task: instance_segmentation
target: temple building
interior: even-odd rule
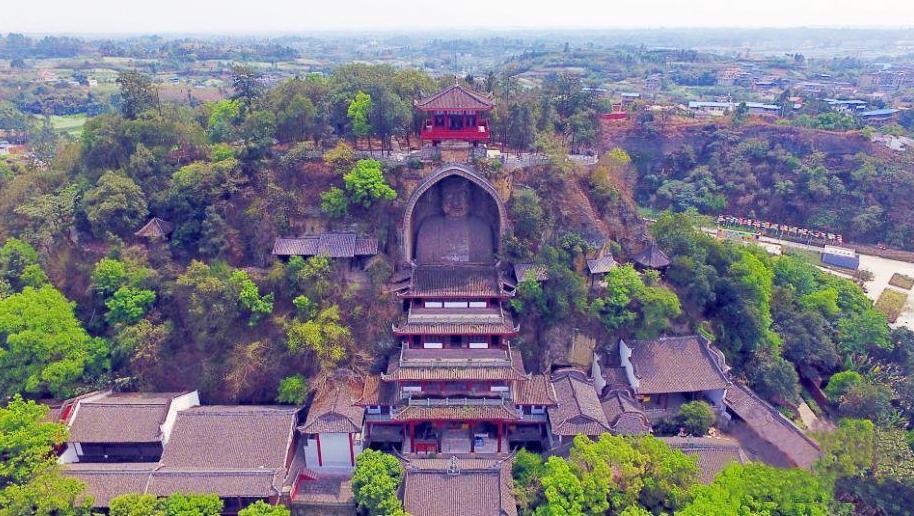
[[[443,141],[452,140],[466,141],[475,144],[488,141],[490,133],[486,114],[495,108],[494,100],[486,95],[473,91],[458,84],[455,84],[429,97],[417,101],[415,105],[418,110],[426,114],[427,118],[420,133],[420,138],[435,145]]]

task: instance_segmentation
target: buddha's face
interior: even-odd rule
[[[470,197],[469,184],[466,180],[444,181],[442,187],[442,210],[446,216],[453,217],[464,217],[468,215],[470,207]]]

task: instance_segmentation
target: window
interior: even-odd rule
[[[441,342],[426,342],[423,344],[423,348],[428,349],[442,349],[443,347],[443,343]]]
[[[488,342],[480,341],[476,341],[478,342],[470,342],[469,344],[469,348],[474,349],[487,349],[489,346]]]
[[[370,406],[366,407],[366,412],[369,414],[381,414],[381,406],[379,405],[372,405],[374,406]]]
[[[444,304],[440,301],[425,301],[424,304],[424,308],[442,308]]]
[[[468,306],[468,302],[466,301],[445,301],[444,304],[444,308],[467,308]]]
[[[469,308],[486,308],[487,306],[487,302],[485,301],[470,301],[469,304]]]
[[[531,414],[544,414],[545,410],[544,406],[531,406],[530,411]]]

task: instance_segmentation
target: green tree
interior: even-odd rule
[[[680,406],[679,413],[677,417],[678,424],[685,428],[689,434],[697,436],[704,436],[715,422],[716,418],[713,410],[709,404],[701,400],[691,401]]]
[[[309,391],[309,386],[306,378],[301,375],[294,375],[283,378],[280,382],[276,399],[277,403],[297,405],[301,405],[306,401]]]
[[[136,119],[138,115],[148,110],[158,107],[159,100],[158,93],[149,75],[136,71],[121,71],[116,80],[119,87],[121,112],[124,117],[131,120]]]
[[[290,510],[286,507],[282,505],[272,505],[261,500],[259,500],[239,511],[238,516],[290,516]]]
[[[521,514],[527,515],[532,513],[533,509],[542,502],[542,490],[541,479],[544,469],[544,462],[541,454],[530,452],[523,448],[516,452],[512,468],[512,474],[514,481],[514,491]]]
[[[869,309],[845,318],[841,318],[838,322],[838,340],[839,348],[847,353],[864,355],[870,345],[882,348],[891,348],[891,341],[889,337],[889,329],[887,321],[883,314],[873,309]]]
[[[331,217],[336,218],[341,218],[347,216],[349,212],[349,200],[345,191],[337,187],[333,187],[320,194],[321,202],[321,211]]]
[[[540,480],[542,484],[545,502],[536,508],[535,515],[540,516],[569,516],[581,514],[585,514],[585,492],[580,480],[574,473],[569,463],[557,456],[552,456],[547,460]]]
[[[240,132],[245,145],[243,155],[248,160],[260,159],[268,155],[273,142],[273,136],[276,130],[276,123],[275,116],[271,112],[263,110],[258,110],[248,114],[241,126]]]
[[[99,178],[95,188],[88,190],[83,199],[83,207],[94,234],[98,237],[103,237],[109,232],[122,237],[133,233],[145,220],[148,214],[148,209],[146,199],[142,189],[127,176],[113,172],[107,172]]]
[[[612,269],[605,275],[604,280],[606,284],[606,294],[594,300],[591,306],[592,312],[596,314],[605,327],[612,332],[632,322],[637,318],[637,314],[630,308],[632,301],[644,288],[642,280],[631,264],[626,264]]]
[[[358,90],[353,100],[348,104],[347,115],[351,123],[353,135],[357,138],[368,138],[369,152],[371,149],[371,137],[374,131],[369,118],[373,107],[371,95]]]
[[[344,175],[344,184],[351,202],[367,208],[371,207],[373,203],[379,200],[392,200],[396,198],[396,192],[385,182],[381,163],[375,160],[359,160],[351,171]]]
[[[695,487],[695,500],[676,514],[680,516],[729,516],[735,514],[757,514],[827,516],[833,497],[827,484],[807,471],[800,469],[781,469],[758,463],[744,464],[732,464],[724,468],[711,485]]]
[[[160,506],[159,499],[155,495],[147,494],[129,493],[112,498],[109,502],[109,516],[163,516],[163,512],[159,510]]]
[[[232,85],[234,92],[232,99],[240,100],[245,111],[262,96],[264,87],[261,74],[257,70],[250,66],[244,65],[237,65],[232,68]]]
[[[20,291],[26,286],[40,287],[43,283],[47,283],[47,279],[44,275],[44,281],[35,284],[36,269],[42,273],[36,278],[40,280],[43,272],[39,263],[39,257],[37,251],[27,243],[14,237],[6,240],[0,250],[0,294],[3,290],[2,285],[8,285],[10,290],[14,292]]]
[[[105,370],[108,353],[107,345],[103,340],[90,337],[82,327],[74,314],[74,305],[49,284],[37,289],[28,286],[21,292],[0,299],[0,390],[7,396],[20,392],[47,394],[62,398],[71,395],[76,385],[81,381],[89,379]]]
[[[512,194],[509,206],[514,226],[514,232],[517,237],[528,242],[539,242],[546,224],[545,215],[539,195],[531,188],[517,188]]]
[[[658,336],[670,326],[670,321],[681,314],[681,308],[679,300],[675,293],[662,287],[643,287],[637,292],[636,296],[641,312],[641,318],[639,327],[636,333],[639,338],[654,338]]]
[[[355,163],[355,155],[352,148],[344,142],[340,141],[336,146],[324,153],[323,159],[325,163],[333,168],[333,170],[342,175],[347,171],[351,169]]]
[[[241,102],[238,100],[225,99],[212,103],[207,125],[208,136],[212,142],[228,142],[233,141],[237,134],[236,125],[240,117],[241,109]]]
[[[130,324],[135,322],[142,318],[154,304],[156,297],[155,291],[130,287],[121,287],[107,300],[105,304],[108,311],[106,315],[106,320],[110,325],[123,324]]]
[[[338,305],[333,305],[322,310],[313,318],[305,322],[293,321],[287,326],[286,334],[288,350],[293,353],[300,353],[306,350],[310,350],[327,369],[331,368],[346,356],[346,345],[352,336],[350,330],[340,322],[340,314]]]
[[[250,315],[248,322],[249,326],[254,326],[265,316],[269,315],[273,311],[274,294],[270,293],[263,296],[259,295],[259,290],[257,286],[250,278],[246,272],[239,270],[234,270],[231,275],[231,282],[238,291],[238,297],[241,305]]]
[[[78,505],[76,500],[83,488],[81,483],[73,479],[61,477],[56,468],[55,447],[62,445],[67,440],[67,430],[63,424],[47,421],[48,408],[33,401],[24,401],[16,394],[5,407],[0,407],[0,469],[0,516],[38,515],[42,516],[88,514],[88,506]]]
[[[397,495],[403,475],[402,467],[398,459],[386,453],[366,448],[356,459],[356,463],[352,477],[352,488],[356,504],[360,510],[371,516],[406,516],[403,510]]]

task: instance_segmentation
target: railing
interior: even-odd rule
[[[502,406],[506,405],[507,397],[499,398],[470,398],[466,397],[462,398],[414,398],[410,397],[407,401],[408,406],[423,407],[450,407],[473,406]]]
[[[439,127],[427,126],[423,127],[420,133],[420,138],[428,140],[455,139],[468,140],[489,140],[489,131],[487,125],[480,125],[467,128],[457,129],[448,129],[444,127]]]

